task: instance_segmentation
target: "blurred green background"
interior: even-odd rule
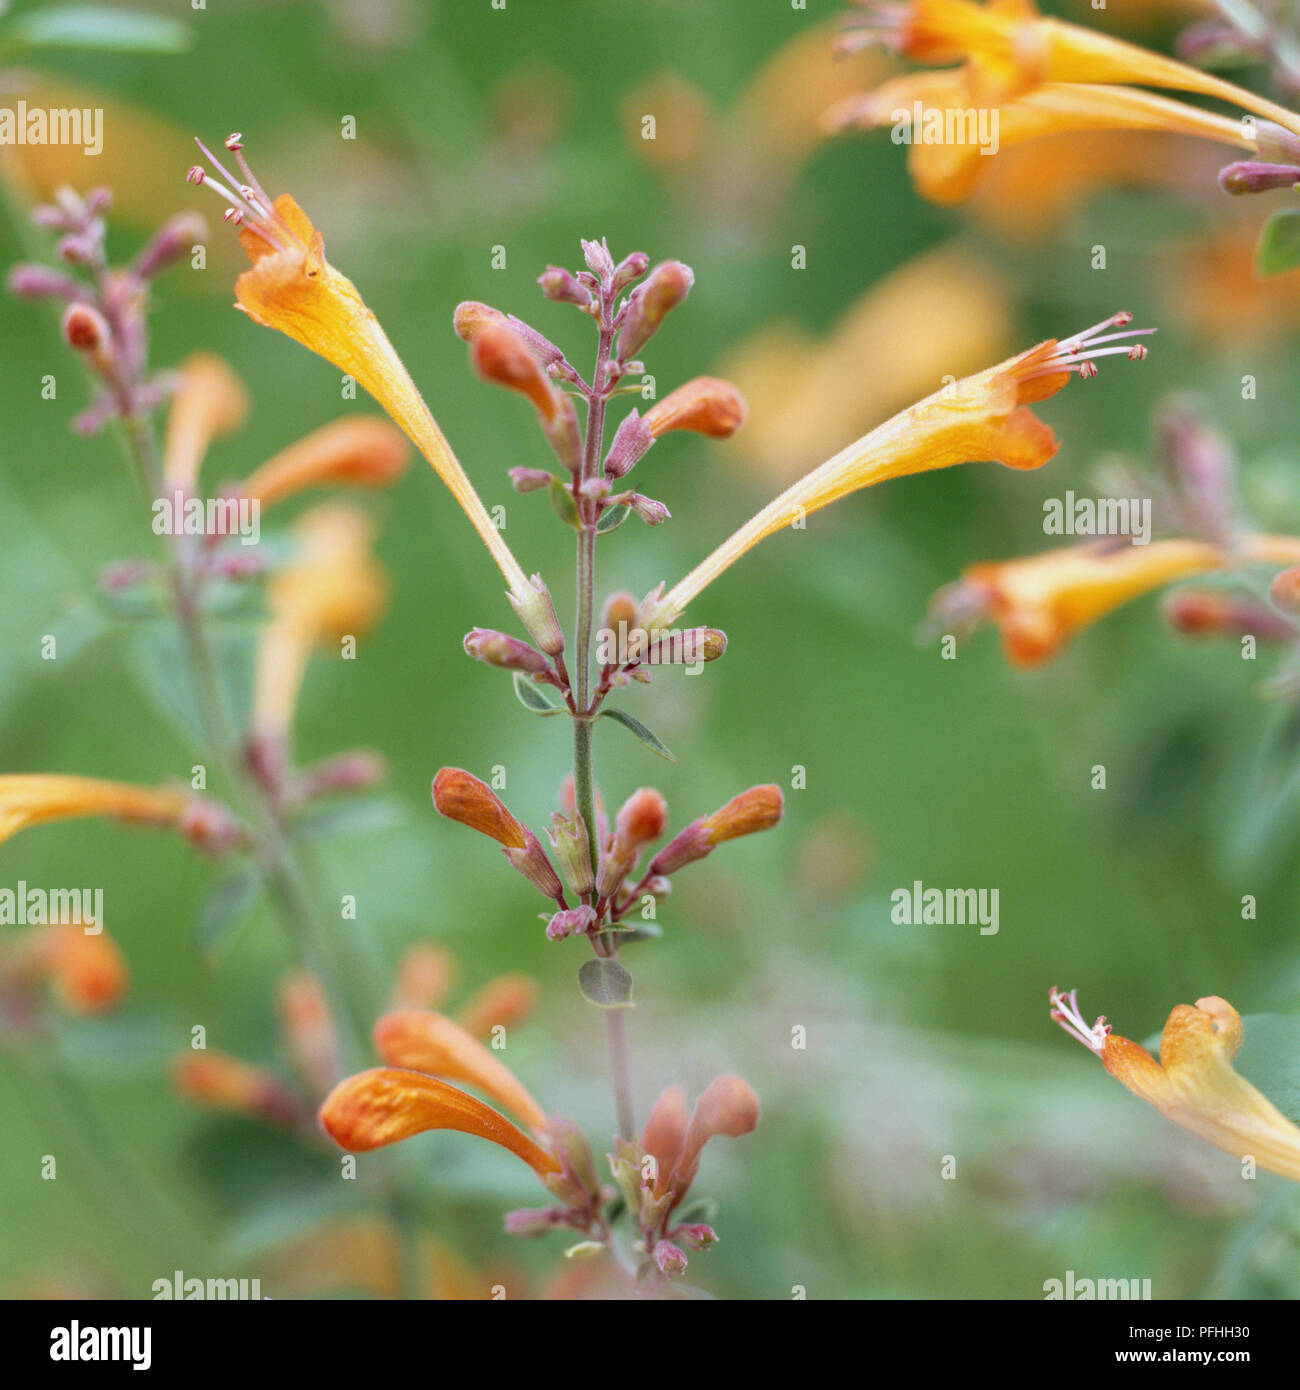
[[[248,426],[214,448],[204,476],[215,485],[346,410],[334,368],[231,310],[234,258],[211,201],[184,184],[183,136],[241,130],[261,181],[294,192],[385,327],[525,568],[543,571],[565,615],[573,602],[571,545],[543,497],[512,494],[505,469],[549,462],[527,406],[474,379],[450,322],[457,301],[475,297],[527,318],[586,368],[595,345],[584,317],[541,299],[534,279],[548,263],[580,267],[579,236],[692,265],[697,286],[644,354],[661,390],[722,367],[735,346],[776,320],[821,341],[869,287],[923,249],[946,242],[1011,283],[1007,353],[1127,308],[1162,330],[1140,369],[1122,363],[1040,407],[1064,445],[1044,471],[1019,476],[987,464],[913,478],[858,495],[763,545],[718,581],[690,614],[729,633],[728,655],[695,679],[671,671],[618,697],[676,752],[668,766],[610,724],[599,728],[596,772],[607,803],[656,784],[678,827],[757,781],[787,789],[784,824],[680,874],[659,941],[628,949],[638,1005],[630,1020],[638,1114],[672,1081],[698,1092],[716,1072],[739,1071],[761,1094],[765,1118],[753,1137],[711,1146],[696,1191],[717,1197],[720,1246],[691,1263],[702,1287],[739,1297],[1032,1297],[1063,1275],[1152,1278],[1155,1296],[1297,1294],[1294,1190],[1186,1137],[1123,1090],[1047,1019],[1048,986],[1074,987],[1123,1034],[1149,1040],[1175,1003],[1220,993],[1245,1015],[1296,1010],[1294,806],[1260,800],[1260,770],[1279,776],[1282,715],[1257,692],[1274,658],[1176,638],[1147,599],[1117,614],[1038,673],[1010,669],[987,631],[946,662],[915,634],[931,593],[971,563],[1044,549],[1042,499],[1090,489],[1089,470],[1108,453],[1148,462],[1151,411],[1169,392],[1194,390],[1244,458],[1243,492],[1270,529],[1300,526],[1294,475],[1294,335],[1257,344],[1199,335],[1186,319],[1168,248],[1215,226],[1218,197],[1129,189],[1082,200],[1050,238],[1018,242],[918,198],[887,135],[821,142],[789,167],[742,168],[705,132],[700,177],[683,178],[645,158],[628,126],[646,81],[672,71],[709,98],[724,125],[765,62],[840,5],[780,0],[511,0],[503,11],[475,4],[228,3],[182,14],[194,46],[176,55],[43,52],[21,62],[164,121],[177,146],[108,143],[86,184],[132,176],[141,194],[118,205],[109,244],[124,259],[166,212],[196,206],[213,222],[209,269],[178,268],[160,281],[151,321],[156,366],[205,347],[233,363],[253,397]],[[0,1067],[0,1286],[21,1294],[42,1282],[137,1297],[159,1276],[259,1274],[270,1249],[341,1209],[368,1208],[374,1189],[338,1181],[336,1157],[194,1109],[170,1089],[165,1068],[200,1023],[212,1046],[282,1070],[272,990],[291,957],[278,920],[262,906],[211,961],[195,952],[192,925],[220,872],[172,837],[89,820],[28,831],[0,847],[0,884],[98,884],[134,977],[128,1006],[102,1021],[68,1021]],[[567,725],[529,717],[502,675],[465,659],[459,639],[471,625],[510,627],[497,572],[436,477],[418,459],[392,493],[361,499],[380,519],[393,605],[354,663],[314,662],[297,726],[303,760],[361,744],[389,759],[391,797],[311,852],[320,902],[356,895],[360,920],[336,924],[350,968],[386,971],[409,942],[432,938],[457,952],[462,996],[503,969],[529,971],[543,986],[537,1014],[513,1034],[506,1058],[549,1110],[574,1115],[602,1154],[612,1121],[600,1019],[576,992],[580,946],[545,942],[527,885],[428,803],[438,767],[507,768],[510,808],[540,829],[568,765]],[[92,616],[99,568],[150,549],[146,512],[110,440],[70,434],[86,390],[46,308],[5,300],[0,348],[0,765],[7,771],[67,771],[148,783],[186,777],[198,754],[150,701],[133,666],[131,634]],[[685,434],[661,442],[634,480],[674,513],[661,530],[629,524],[600,545],[600,591],[672,583],[776,489],[733,451]],[[367,1161],[416,1173],[424,1222],[475,1268],[529,1270],[510,1290],[540,1288],[563,1242],[510,1242],[500,1212],[540,1200],[526,1171],[467,1137],[440,1133]],[[913,882],[1000,889],[1000,932],[891,924],[889,892]],[[13,183],[0,252],[5,267],[37,248]],[[902,345],[892,331],[860,355],[863,391]],[[929,315],[895,326],[921,342],[943,330]],[[47,1152],[61,1155],[58,1181],[38,1179]],[[58,400],[40,400],[44,373],[58,374]]]

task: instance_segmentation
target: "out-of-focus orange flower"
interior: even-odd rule
[[[455,979],[457,967],[454,955],[448,949],[426,942],[420,942],[406,949],[399,960],[393,994],[393,1008],[398,1009],[434,1008],[443,1001],[450,991]]]
[[[323,1223],[276,1250],[270,1258],[268,1286],[294,1293],[354,1291],[389,1300],[401,1297],[404,1289],[401,1237],[391,1224],[379,1218],[361,1215],[341,1218]],[[449,1246],[421,1232],[416,1239],[418,1295],[434,1301],[463,1301],[490,1298],[492,1279],[474,1270]]]
[[[429,1130],[450,1129],[477,1136],[502,1146],[527,1163],[544,1180],[561,1172],[561,1164],[539,1144],[485,1103],[446,1083],[420,1073],[392,1068],[373,1068],[342,1081],[329,1095],[318,1113],[323,1126],[341,1148],[355,1152],[373,1150]]]
[[[765,193],[769,199],[778,195],[822,139],[821,115],[827,105],[882,80],[895,66],[881,54],[862,52],[837,56],[833,49],[836,20],[802,28],[758,70],[728,111],[716,111],[706,93],[676,72],[662,72],[630,90],[621,105],[625,134],[631,148],[649,164],[667,173],[691,175],[706,196]],[[647,138],[647,116],[654,117],[654,138]]]
[[[336,644],[346,637],[364,635],[377,621],[388,601],[389,579],[372,554],[375,525],[362,511],[344,502],[328,502],[304,512],[292,528],[299,546],[292,561],[271,580],[266,597],[272,618],[261,634],[255,678],[252,725],[258,736],[281,740],[290,728],[309,654],[313,647]]]
[[[1300,539],[1250,534],[1231,549],[1209,541],[1174,538],[1139,546],[1110,540],[1063,548],[1010,561],[978,564],[967,569],[955,595],[950,590],[936,602],[939,612],[949,602],[960,605],[969,597],[972,607],[986,612],[998,626],[1008,660],[1020,666],[1034,666],[1051,658],[1077,633],[1132,599],[1184,578],[1249,563],[1284,564],[1300,560]]]
[[[1074,991],[1064,994],[1054,988],[1049,994],[1053,1020],[1100,1057],[1109,1074],[1172,1121],[1212,1145],[1290,1179],[1300,1182],[1300,1128],[1287,1119],[1266,1097],[1234,1070],[1232,1063],[1243,1041],[1243,1023],[1238,1013],[1228,1002],[1214,995],[1198,999],[1195,1005],[1177,1005],[1170,1014],[1161,1035],[1158,1061],[1139,1044],[1113,1033],[1104,1016],[1089,1027],[1079,1013]]]
[[[1000,100],[1021,94],[1042,83],[1134,84],[1167,88],[1217,97],[1300,134],[1300,116],[1222,79],[1146,49],[1084,27],[1040,15],[1032,0],[907,0],[902,5],[885,0],[855,0],[866,13],[860,21],[852,20],[845,37],[846,48],[881,41],[905,56],[927,64],[963,63],[969,90],[976,100]]]
[[[457,1020],[464,1029],[475,1037],[487,1037],[498,1027],[509,1028],[520,1022],[532,1012],[537,999],[537,983],[528,976],[516,972],[507,973],[490,980],[466,1002],[457,1015]]]
[[[994,460],[1015,469],[1034,469],[1049,461],[1059,446],[1050,429],[1027,407],[1060,391],[1073,374],[1096,375],[1095,359],[1119,353],[1136,359],[1147,354],[1141,343],[1118,342],[1144,330],[1130,330],[1131,315],[1121,312],[1065,340],[1050,339],[983,372],[954,381],[851,444],[785,490],[715,550],[669,592],[654,591],[645,602],[639,621],[648,630],[671,624],[703,589],[761,540],[846,495],[885,480],[977,460]]]
[[[174,1086],[185,1097],[209,1108],[248,1116],[280,1125],[291,1126],[301,1117],[299,1107],[280,1079],[270,1072],[218,1051],[204,1050],[184,1053],[174,1061],[171,1074]]]
[[[39,959],[52,984],[57,1001],[69,1011],[80,1014],[100,1014],[118,1007],[124,1000],[129,982],[129,973],[120,949],[102,928],[88,932],[84,923],[61,923],[35,929],[40,933],[38,947]]]
[[[232,204],[226,218],[239,228],[239,240],[253,265],[236,282],[237,305],[257,323],[278,330],[319,355],[359,382],[383,407],[422,452],[462,507],[500,568],[517,603],[527,606],[536,603],[535,591],[493,522],[382,328],[352,283],[326,261],[323,238],[290,194],[271,199],[244,160],[241,137],[233,134],[226,142],[244,177],[236,179],[200,141],[200,147],[226,184],[193,166],[190,181],[206,183]]]
[[[893,127],[902,121],[912,128],[918,104],[924,121],[946,123],[943,139],[929,139],[925,131],[911,128],[907,157],[908,169],[919,192],[930,201],[948,205],[966,200],[990,174],[1007,151],[1048,136],[1109,131],[1161,133],[1198,137],[1255,152],[1258,143],[1246,133],[1242,122],[1139,89],[1086,83],[1045,83],[990,109],[987,119],[993,143],[986,145],[959,125],[957,139],[945,132],[960,113],[971,112],[971,97],[963,70],[917,71],[891,80],[874,91],[834,107],[825,117],[830,129]]]
[[[7,105],[16,97],[25,98],[30,108],[102,111],[104,139],[100,154],[87,158],[84,145],[57,141],[0,145],[0,175],[32,202],[48,202],[61,187],[68,187],[83,193],[91,186],[110,186],[115,196],[114,221],[150,230],[181,209],[173,173],[189,156],[191,147],[183,131],[155,115],[125,102],[117,95],[27,69],[20,73],[7,68],[4,99]],[[208,275],[195,275],[192,282],[209,282]]]
[[[171,400],[164,438],[164,479],[170,486],[189,492],[194,489],[204,457],[215,439],[238,428],[247,416],[247,395],[238,377],[222,359],[211,353],[200,352],[192,355],[182,364],[179,385]]]
[[[759,472],[773,482],[787,483],[832,454],[842,440],[860,435],[876,423],[929,391],[937,380],[968,373],[1007,352],[1010,312],[1008,293],[994,267],[973,258],[967,250],[943,247],[909,259],[859,298],[823,340],[815,341],[794,325],[773,325],[740,345],[722,365],[724,375],[736,381],[749,403],[749,419],[723,452],[746,473]]]
[[[152,788],[96,779],[55,774],[0,774],[0,843],[28,826],[59,820],[102,815],[126,821],[166,827],[179,825],[191,797],[177,788]]]
[[[341,1075],[341,1053],[336,1026],[323,985],[317,977],[305,969],[291,971],[281,980],[278,995],[281,1028],[296,1071],[311,1095],[318,1096],[325,1094]]]
[[[1184,193],[1211,188],[1222,161],[1209,146],[1197,144],[1173,135],[1143,132],[1094,131],[1076,134],[1050,135],[1014,146],[983,162],[987,167],[969,209],[972,218],[1000,238],[1034,242],[1054,232],[1069,212],[1101,189],[1120,187],[1154,188]]]
[[[390,484],[403,474],[409,461],[409,450],[405,436],[387,421],[370,417],[348,417],[324,426],[285,448],[238,484],[238,495],[257,501],[266,508],[307,489],[329,485],[356,485],[381,488]]]
[[[386,1014],[376,1022],[371,1036],[377,1053],[389,1066],[417,1071],[470,1085],[485,1094],[521,1120],[536,1134],[546,1129],[546,1114],[519,1080],[497,1057],[465,1028],[444,1015],[430,1011],[406,1010]]]
[[[1293,334],[1300,315],[1300,270],[1258,278],[1254,272],[1257,226],[1244,224],[1221,226],[1193,240],[1170,246],[1160,260],[1170,312],[1183,318],[1197,334],[1216,346],[1271,343]]]

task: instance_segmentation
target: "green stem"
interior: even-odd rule
[[[585,823],[592,865],[599,866],[594,790],[593,737],[594,718],[590,679],[591,642],[595,595],[595,508],[580,494],[579,485],[596,477],[602,448],[606,405],[610,389],[609,372],[614,332],[608,302],[603,302],[597,359],[589,401],[582,468],[574,487],[574,499],[581,525],[577,543],[577,610],[575,622],[576,712],[573,719],[574,794],[576,806]],[[635,1132],[626,1017],[623,1009],[605,1010],[605,1031],[619,1136],[630,1140]],[[591,942],[597,955],[617,961],[617,948],[612,933],[602,933]]]

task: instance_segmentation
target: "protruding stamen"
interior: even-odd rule
[[[1079,1011],[1075,989],[1064,995],[1054,986],[1049,992],[1049,1001],[1052,1007],[1051,1018],[1091,1050],[1100,1055],[1111,1029],[1104,1015],[1099,1017],[1090,1028]]]
[[[206,174],[201,166],[195,165],[188,170],[186,178],[187,182],[196,185],[201,185],[206,180]]]
[[[1148,355],[1148,348],[1130,341],[1135,337],[1146,336],[1156,332],[1155,328],[1130,328],[1134,316],[1126,311],[1121,311],[1074,335],[1057,341],[1055,351],[1028,374],[1026,380],[1067,372],[1077,372],[1084,381],[1097,376],[1096,360],[1106,356],[1122,354],[1132,361],[1143,361]],[[1108,333],[1103,330],[1116,328],[1122,331]]]
[[[233,207],[228,209],[223,215],[223,221],[234,226],[242,226],[245,219],[243,211],[237,208]]]
[[[228,136],[224,143],[226,149],[233,153],[242,149],[242,142],[243,138],[241,133],[235,132]]]

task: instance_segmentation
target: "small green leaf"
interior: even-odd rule
[[[628,729],[653,752],[670,762],[676,763],[675,757],[657,736],[643,724],[625,711],[613,708],[605,708],[600,713],[600,717],[609,717]]]
[[[596,534],[607,534],[619,528],[627,519],[630,514],[630,507],[626,504],[619,504],[605,510],[596,525]]]
[[[578,973],[579,988],[586,999],[595,1006],[607,1009],[632,1008],[632,993],[633,983],[631,974],[617,961],[601,957],[595,957],[584,962]]]
[[[530,711],[544,717],[565,713],[564,706],[554,701],[551,696],[523,673],[515,672],[513,680],[515,693],[520,702]]]
[[[209,960],[215,959],[234,932],[249,916],[261,892],[261,877],[252,867],[246,867],[220,880],[208,894],[201,907],[193,929],[194,944],[200,955]]]
[[[170,17],[98,6],[69,4],[48,7],[20,15],[8,26],[5,36],[8,45],[16,47],[56,47],[144,53],[172,53],[186,51],[192,45],[192,33],[188,26]]]
[[[1264,225],[1256,248],[1255,267],[1257,275],[1262,277],[1276,274],[1300,267],[1300,211],[1285,210],[1274,213]]]
[[[558,478],[552,477],[548,487],[549,496],[553,507],[560,519],[575,529],[581,529],[581,523],[572,493]]]

